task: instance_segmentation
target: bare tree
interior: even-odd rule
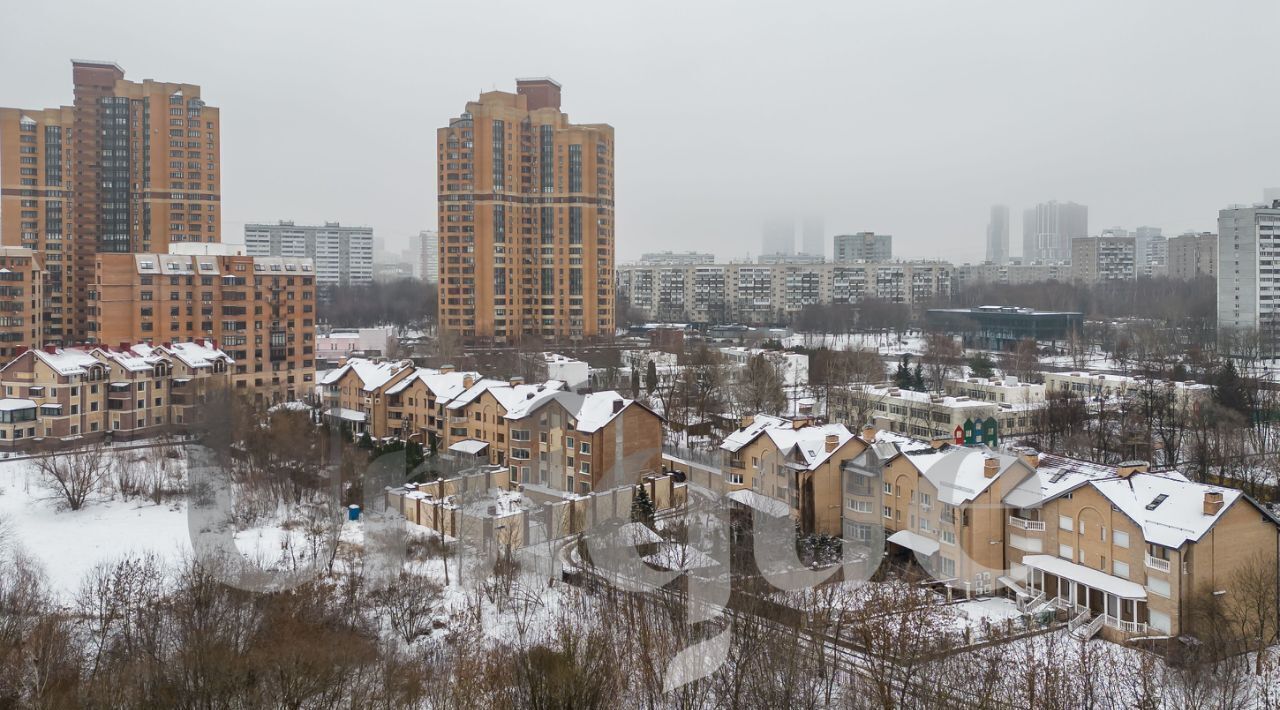
[[[98,446],[67,452],[56,452],[33,459],[34,463],[43,483],[62,507],[74,511],[80,510],[110,481],[111,469],[106,454]]]

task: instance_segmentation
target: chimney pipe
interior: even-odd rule
[[[1223,508],[1224,501],[1222,492],[1217,490],[1207,490],[1204,495],[1203,509],[1203,513],[1210,516],[1215,515]]]
[[[1121,478],[1126,479],[1135,473],[1143,473],[1147,472],[1149,466],[1148,462],[1137,460],[1123,461],[1117,465],[1117,475]]]
[[[868,423],[863,426],[861,432],[863,440],[869,443],[875,439],[877,432],[877,428],[872,424]]]
[[[615,415],[621,412],[624,407],[624,400],[620,398],[613,400],[612,405],[612,410]]]
[[[836,434],[828,434],[825,438],[825,450],[827,453],[831,453],[835,451],[839,444],[839,436]]]
[[[984,461],[984,477],[989,479],[995,477],[999,470],[999,460],[993,457],[986,457]]]
[[[57,349],[56,345],[46,344],[44,347],[44,351],[49,354],[57,354]]]

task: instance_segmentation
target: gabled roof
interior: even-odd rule
[[[770,427],[764,432],[785,456],[791,457],[794,453],[807,469],[813,470],[828,460],[834,452],[856,437],[842,424],[829,424],[803,427],[799,429],[793,429],[788,422],[788,427]],[[829,452],[826,446],[827,436],[837,436],[837,445]]]
[[[524,400],[538,396],[544,392],[561,390],[563,382],[551,380],[538,384],[523,384],[513,385],[505,380],[486,378],[477,382],[453,399],[448,405],[448,409],[458,409],[464,407],[477,399],[485,392],[490,392],[504,409],[510,410]]]
[[[898,456],[883,456],[887,451],[886,443],[897,450],[897,454],[907,459],[915,469],[931,483],[937,492],[939,502],[956,506],[972,501],[986,490],[1012,467],[1019,464],[1019,458],[978,447],[967,447],[948,444],[937,447],[928,442],[889,432],[877,432],[875,445],[877,454],[887,461]],[[986,477],[986,462],[991,459],[997,460],[996,476]]]
[[[354,372],[361,382],[361,388],[365,391],[373,391],[383,386],[397,374],[413,365],[408,361],[375,361],[363,358],[350,358],[346,364],[326,374],[320,384],[325,385],[338,383],[348,372]]]
[[[1176,548],[1189,541],[1197,541],[1215,525],[1233,504],[1244,497],[1240,490],[1195,483],[1177,470],[1138,471],[1121,478],[1118,467],[1043,454],[1036,472],[1005,496],[1004,502],[1014,507],[1033,508],[1086,486],[1093,488],[1140,528],[1146,542]],[[1224,503],[1215,514],[1204,514],[1205,493],[1220,493]]]
[[[580,394],[562,391],[551,391],[543,393],[508,411],[506,418],[510,420],[518,420],[533,414],[549,403],[554,402],[560,405],[574,421],[575,430],[585,433],[593,433],[604,427],[631,406],[640,406],[648,411],[653,412],[635,400],[627,399],[615,391],[595,392],[587,394]],[[620,403],[615,410],[615,402]]]
[[[189,367],[197,369],[211,367],[215,361],[222,361],[228,364],[234,363],[233,359],[225,352],[213,346],[211,341],[205,340],[200,342],[180,342],[158,347],[154,347],[144,344],[134,345],[130,350],[139,355],[145,357],[155,354],[169,354],[181,361]]]
[[[783,427],[792,428],[791,422],[782,418],[766,415],[755,415],[751,424],[732,433],[726,437],[720,448],[727,451],[734,452],[738,451],[752,442],[765,431],[769,429]]]

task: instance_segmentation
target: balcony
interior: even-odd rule
[[[1171,570],[1171,565],[1169,561],[1153,557],[1148,554],[1145,557],[1145,566],[1148,568],[1167,573]]]
[[[1126,634],[1146,634],[1148,626],[1146,622],[1122,620],[1110,615],[1105,615],[1105,624],[1109,627],[1117,629]]]
[[[1046,530],[1046,525],[1044,521],[1029,520],[1014,516],[1009,516],[1009,524],[1014,527],[1027,531],[1038,532],[1042,532]]]

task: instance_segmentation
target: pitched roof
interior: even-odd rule
[[[361,388],[365,391],[374,391],[384,385],[397,374],[413,365],[408,361],[375,361],[363,358],[350,358],[346,364],[326,374],[321,383],[325,385],[336,383],[349,372],[354,372],[361,381]]]
[[[1022,508],[1037,507],[1066,493],[1088,486],[1092,487],[1141,528],[1145,541],[1176,549],[1186,542],[1199,540],[1243,495],[1239,490],[1193,482],[1177,470],[1138,471],[1121,478],[1117,467],[1051,455],[1042,455],[1035,475],[1029,477],[1007,494],[1004,500],[1009,505]],[[1204,514],[1205,495],[1213,492],[1222,493],[1223,504],[1215,514]]]

